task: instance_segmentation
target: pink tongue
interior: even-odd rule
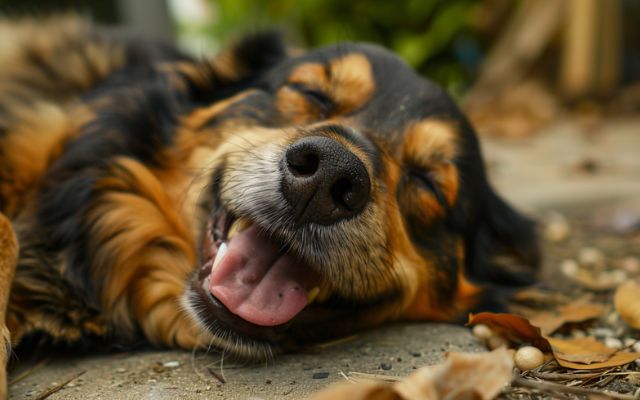
[[[217,267],[213,270],[209,284],[209,291],[233,313],[245,320],[260,326],[273,326],[287,323],[304,308],[307,302],[307,292],[303,286],[310,273],[304,274],[305,266],[288,254],[281,254],[277,243],[271,241],[264,237],[257,226],[253,226],[237,234],[229,241],[227,250]]]

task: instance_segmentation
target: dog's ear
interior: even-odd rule
[[[487,183],[482,208],[479,212],[475,227],[467,231],[465,239],[466,261],[467,275],[476,282],[488,284],[490,286],[508,288],[528,285],[535,282],[535,276],[540,263],[540,253],[535,222],[515,210],[500,197],[494,191]]]
[[[229,55],[240,68],[246,71],[246,75],[258,75],[273,67],[281,62],[288,57],[288,49],[284,42],[282,35],[279,31],[265,31],[267,32],[256,33],[248,35],[240,40],[227,51]]]
[[[279,31],[268,31],[247,35],[222,51],[212,58],[200,62],[174,65],[173,71],[178,73],[187,91],[187,96],[195,102],[208,103],[228,98],[242,91],[252,87],[265,73],[288,57],[288,50]]]

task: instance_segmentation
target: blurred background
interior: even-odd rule
[[[514,136],[528,135],[569,110],[592,114],[637,113],[640,109],[640,5],[638,0],[355,0],[134,0],[0,0],[0,12],[5,15],[39,15],[63,11],[72,11],[87,15],[102,24],[119,27],[149,36],[177,42],[185,51],[204,56],[215,53],[225,42],[246,32],[274,28],[283,30],[293,45],[311,47],[348,40],[375,42],[393,50],[424,75],[438,82],[460,101],[484,133]],[[501,116],[495,121],[496,109]]]
[[[393,50],[421,73],[443,85],[462,104],[483,135],[526,136],[538,130],[567,112],[577,112],[588,117],[637,113],[640,109],[640,13],[640,0],[354,0],[134,0],[0,0],[0,13],[10,16],[46,14],[63,11],[73,11],[90,17],[99,23],[178,43],[180,47],[193,54],[204,56],[213,54],[227,41],[244,33],[274,27],[283,30],[293,46],[312,47],[348,40],[376,42]]]
[[[640,73],[640,0],[250,0],[0,0],[0,14],[11,17],[73,11],[116,29],[174,42],[187,52],[200,57],[213,55],[226,43],[244,33],[276,28],[281,30],[292,46],[309,48],[347,40],[375,42],[393,50],[423,75],[438,82],[458,101],[484,140],[488,166],[498,186],[507,188],[516,201],[531,202],[531,196],[559,191],[558,197],[570,201],[630,189],[640,192]],[[615,183],[607,173],[623,175],[627,181]],[[580,190],[567,190],[568,185],[583,185]]]

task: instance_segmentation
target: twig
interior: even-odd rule
[[[345,371],[340,370],[339,372],[339,376],[340,375],[346,380],[350,382],[354,382],[353,381],[348,375],[343,372]]]
[[[77,373],[69,378],[63,382],[52,387],[46,390],[34,398],[33,400],[43,400],[62,389],[68,384],[82,375],[87,372],[84,370]]]
[[[359,379],[371,380],[376,381],[395,382],[401,380],[402,377],[387,375],[377,374],[372,374],[357,372],[348,372],[348,376],[352,378]]]
[[[627,395],[615,392],[597,390],[580,387],[571,387],[555,383],[540,381],[535,381],[517,377],[512,383],[513,386],[520,386],[547,392],[556,392],[589,395],[589,394],[596,395],[607,396],[614,399],[625,400],[635,400],[634,396]]]
[[[226,383],[226,379],[219,373],[212,368],[211,367],[207,367],[207,369],[210,375],[217,379],[220,383],[224,384]]]
[[[575,374],[567,373],[548,373],[542,372],[528,371],[527,374],[541,379],[556,380],[570,380],[590,378],[597,377],[603,375],[601,372],[597,373],[573,373]]]
[[[9,386],[13,386],[15,384],[23,380],[49,363],[51,360],[50,358],[46,358],[41,360],[36,364],[32,367],[15,377],[9,382]]]

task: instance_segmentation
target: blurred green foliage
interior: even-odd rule
[[[471,28],[470,17],[479,0],[270,0],[209,0],[216,11],[216,23],[210,28],[215,37],[224,38],[232,34],[276,26],[282,27],[308,48],[346,40],[375,42],[393,50],[421,73],[440,83],[455,95],[459,95],[472,78],[480,59],[482,50],[480,41]]]

